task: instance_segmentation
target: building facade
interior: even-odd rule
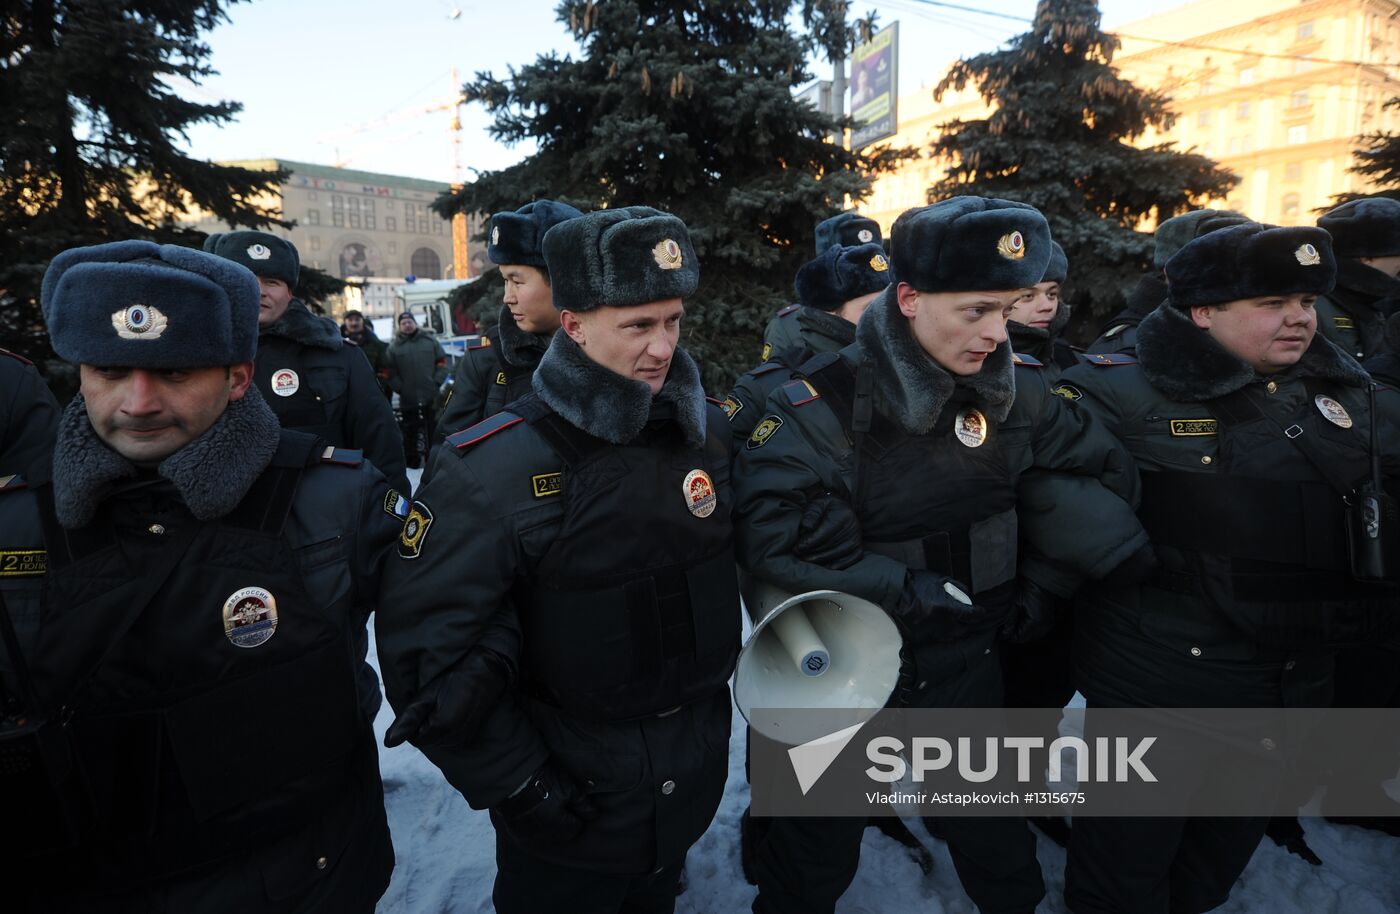
[[[1257,221],[1285,225],[1311,224],[1336,194],[1368,190],[1365,179],[1348,172],[1359,134],[1400,131],[1400,111],[1383,107],[1387,100],[1400,94],[1400,3],[1395,0],[1201,0],[1116,28],[1123,45],[1113,62],[1134,84],[1166,93],[1177,119],[1168,131],[1150,131],[1135,142],[1142,147],[1170,142],[1178,150],[1205,154],[1242,179],[1226,198],[1202,203],[1240,210]],[[890,142],[927,148],[943,123],[986,116],[988,109],[972,87],[934,103],[930,86],[900,98],[901,132]],[[902,210],[926,202],[925,191],[943,172],[937,162],[923,157],[876,182],[874,193],[860,208],[887,228]]]

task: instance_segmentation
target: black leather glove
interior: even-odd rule
[[[1002,624],[999,633],[1003,640],[1020,643],[1042,638],[1049,634],[1057,621],[1060,598],[1030,581],[1023,579],[1019,583],[1010,617]]]
[[[928,640],[930,635],[935,639],[958,636],[960,630],[987,620],[989,612],[974,603],[963,585],[946,576],[925,570],[909,570],[906,574],[903,590],[892,615],[899,626],[918,643]]]
[[[517,839],[525,843],[540,846],[568,843],[578,837],[588,822],[597,817],[597,811],[592,802],[572,777],[550,761],[546,761],[521,790],[495,806],[494,810]]]
[[[1141,547],[1101,579],[1103,583],[1113,586],[1129,586],[1144,583],[1152,577],[1160,566],[1153,546],[1149,543]]]
[[[822,493],[809,501],[804,509],[793,554],[801,560],[838,570],[847,568],[859,561],[862,553],[862,540],[859,522],[854,511],[846,501],[830,493]]]
[[[419,746],[449,746],[460,745],[470,740],[479,726],[513,680],[513,668],[508,660],[493,650],[476,646],[454,666],[440,674],[419,697],[409,704],[390,726],[384,738],[385,747],[392,748],[408,740]]]

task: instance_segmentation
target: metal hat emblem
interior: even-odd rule
[[[862,229],[858,231],[857,236],[858,240],[862,243],[870,243],[873,239],[873,232],[869,229]]]
[[[887,258],[882,254],[875,254],[869,262],[870,268],[877,272],[886,272],[889,267]]]
[[[257,243],[247,247],[247,254],[251,259],[260,261],[270,259],[272,255],[271,249],[261,243]]]
[[[499,226],[493,226],[491,233],[491,243],[494,247],[499,245],[500,237]]]
[[[156,308],[142,304],[134,304],[112,313],[111,322],[119,337],[123,339],[136,340],[154,340],[159,338],[168,325],[168,318]]]
[[[1016,260],[1023,259],[1025,254],[1025,243],[1022,234],[1017,230],[1001,237],[997,244],[997,250],[1000,255],[1008,259]]]
[[[689,472],[684,479],[683,488],[687,506],[691,513],[700,518],[708,517],[713,513],[717,505],[717,498],[711,477],[702,469],[696,469]]]
[[[678,243],[672,239],[666,239],[656,244],[652,250],[653,257],[658,266],[663,270],[673,270],[681,268],[683,264],[683,253]]]
[[[1295,252],[1295,257],[1300,264],[1304,266],[1310,266],[1319,265],[1321,261],[1320,255],[1316,247],[1312,243],[1301,245]]]
[[[278,625],[278,617],[275,598],[266,589],[258,587],[248,587],[235,592],[224,602],[222,614],[226,638],[237,647],[248,648],[260,646],[269,640],[275,632]]]

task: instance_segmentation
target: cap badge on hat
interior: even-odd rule
[[[491,244],[494,246],[498,246],[500,241],[500,234],[498,226],[493,226],[491,233]]]
[[[119,309],[111,315],[111,322],[119,337],[123,339],[131,339],[154,340],[160,338],[168,323],[168,318],[156,308],[142,304],[134,304],[125,308]]]
[[[1008,259],[1015,260],[1023,259],[1025,255],[1025,242],[1022,234],[1017,230],[1001,237],[997,244],[997,250],[1000,255]]]
[[[678,243],[672,239],[666,239],[656,244],[652,250],[653,257],[658,266],[663,270],[673,270],[681,268],[683,264],[683,253]]]
[[[260,243],[255,243],[247,248],[246,253],[251,259],[261,261],[270,259],[272,255],[272,251],[266,246]]]
[[[887,258],[882,254],[876,254],[870,259],[869,264],[870,268],[877,272],[884,272],[888,271],[889,266]]]
[[[857,232],[857,237],[861,244],[872,242],[874,236],[871,230],[867,229],[862,229]]]
[[[1295,257],[1300,264],[1304,266],[1313,266],[1321,264],[1321,257],[1316,247],[1312,244],[1308,243],[1301,246],[1295,251]]]

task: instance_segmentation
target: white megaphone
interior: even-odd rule
[[[902,638],[893,620],[878,605],[842,592],[827,590],[792,595],[777,587],[749,576],[743,580],[743,595],[754,629],[738,658],[734,682],[735,704],[748,722],[764,737],[795,746],[811,735],[785,732],[780,721],[764,719],[755,724],[753,709],[837,708],[854,714],[852,722],[866,721],[884,707],[899,681]]]

